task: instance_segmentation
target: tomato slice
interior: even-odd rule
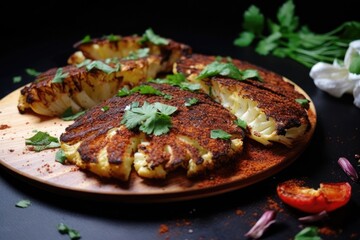
[[[277,190],[278,195],[282,201],[291,206],[305,212],[310,213],[318,213],[322,211],[326,211],[329,212],[339,208],[347,204],[350,199],[351,195],[351,188],[350,184],[346,182],[334,183],[321,183],[319,189],[315,189],[303,186],[304,184],[303,182],[294,180],[290,180],[285,182],[278,185]]]

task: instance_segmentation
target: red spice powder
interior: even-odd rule
[[[278,212],[283,212],[284,210],[285,209],[281,208],[279,204],[274,200],[269,197],[267,199],[267,204],[269,208]]]
[[[338,232],[328,227],[321,227],[323,228],[319,228],[318,231],[320,234],[326,235],[330,236],[328,235],[336,235],[337,233]]]
[[[1,124],[0,126],[0,130],[2,130],[12,127],[6,124]]]
[[[241,216],[245,214],[245,212],[239,209],[236,209],[235,214]]]
[[[168,226],[165,224],[161,224],[159,228],[159,233],[162,234],[168,232],[169,230]]]

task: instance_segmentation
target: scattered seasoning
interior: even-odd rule
[[[10,151],[11,153],[15,151],[14,149],[9,149],[9,153]]]
[[[0,130],[2,130],[12,127],[6,124],[1,124],[0,126]]]
[[[329,236],[331,235],[335,236],[333,235],[337,235],[337,231],[334,230],[328,227],[322,227],[318,229],[318,232],[321,234]]]
[[[30,206],[31,205],[31,201],[29,200],[21,200],[17,202],[15,206],[19,208],[26,208]]]
[[[235,214],[241,216],[245,214],[245,212],[239,209],[236,209]]]
[[[280,207],[280,206],[276,201],[269,197],[267,199],[267,205],[269,208],[278,212],[283,212],[284,210],[284,209]]]
[[[160,234],[167,233],[169,230],[168,226],[165,224],[161,224],[159,228],[159,232]]]

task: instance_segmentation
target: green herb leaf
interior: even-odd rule
[[[86,65],[86,70],[89,71],[90,71],[95,68],[96,69],[100,70],[108,74],[115,72],[121,71],[120,70],[120,64],[118,63],[114,68],[110,66],[99,60],[95,60]]]
[[[245,47],[251,45],[251,44],[255,38],[255,37],[254,33],[245,31],[241,33],[240,33],[238,38],[234,40],[234,45],[241,47]]]
[[[245,130],[247,129],[247,122],[243,120],[239,119],[238,119],[234,121],[236,125],[240,127]]]
[[[121,38],[122,37],[117,35],[111,34],[109,35],[102,36],[104,37],[102,38],[109,40],[110,42],[115,41],[119,41]]]
[[[294,31],[298,26],[298,24],[299,20],[297,16],[295,16],[295,6],[292,0],[289,0],[283,4],[279,9],[277,14],[277,18],[280,24],[280,25],[285,31],[290,32]]]
[[[309,100],[307,99],[295,99],[295,101],[304,107],[308,106],[309,102]]]
[[[80,45],[81,44],[92,42],[92,37],[91,39],[90,35],[88,35],[84,36],[84,38],[80,41]]]
[[[246,12],[245,10],[244,17],[243,28],[248,32],[252,32],[256,34],[260,34],[263,30],[264,24],[264,16],[256,6],[253,5],[249,7],[249,8]]]
[[[85,66],[86,66],[92,62],[93,61],[89,59],[85,59],[84,61],[76,65],[77,68],[81,68]]]
[[[140,49],[139,49],[135,51],[131,51],[127,57],[123,58],[125,60],[135,60],[141,58],[147,57],[149,55],[150,49],[148,48],[142,48]]]
[[[17,202],[15,206],[19,208],[26,208],[30,206],[31,205],[31,201],[29,200],[21,200]]]
[[[118,91],[117,95],[118,97],[122,97],[129,96],[131,94],[130,90],[126,87],[124,87]]]
[[[30,138],[26,139],[25,144],[27,145],[31,145],[33,146],[33,150],[38,152],[46,149],[53,148],[57,148],[61,145],[60,144],[57,138],[49,135],[47,132],[44,132],[38,131],[35,135]]]
[[[143,107],[138,107],[138,102],[135,106],[131,106],[127,109],[125,109],[125,113],[121,122],[121,124],[125,124],[128,129],[132,129],[139,126],[139,130],[144,132],[148,134],[161,135],[166,133],[170,130],[171,126],[171,120],[170,115],[174,113],[177,109],[176,107],[164,104],[158,102],[151,104],[144,102]]]
[[[216,130],[211,130],[210,135],[211,138],[216,139],[221,139],[226,140],[230,139],[232,135],[220,129],[214,129]]]
[[[63,223],[59,223],[57,227],[58,231],[62,234],[68,234],[71,240],[76,240],[81,238],[81,236],[79,232],[77,230],[69,228],[68,226]]]
[[[318,228],[316,227],[306,227],[297,234],[295,236],[294,240],[321,240],[320,236],[318,234]]]
[[[70,106],[69,108],[65,110],[63,114],[61,115],[61,119],[65,121],[69,121],[74,120],[81,116],[82,115],[87,111],[83,110],[85,111],[76,112],[78,113],[73,113],[72,109]]]
[[[277,39],[278,41],[281,37],[282,36],[280,32],[276,32],[270,35],[266,38],[260,41],[259,42],[256,48],[256,52],[261,55],[267,55],[278,46],[278,44]]]
[[[101,109],[101,111],[105,112],[109,110],[111,108],[108,106],[103,106]]]
[[[51,82],[54,83],[62,83],[65,78],[68,77],[69,73],[68,72],[66,73],[61,72],[64,70],[62,68],[58,68],[54,77]]]
[[[65,164],[66,158],[67,160],[65,153],[62,149],[60,149],[56,152],[55,157],[55,161],[61,163],[61,164]]]
[[[20,76],[14,76],[13,79],[13,83],[18,83],[22,81],[22,77]]]
[[[351,60],[351,63],[349,67],[349,72],[356,74],[360,74],[360,54],[357,53],[357,55],[353,56]]]
[[[130,90],[129,90],[125,87],[118,91],[117,96],[120,97],[128,96],[137,92],[143,95],[155,95],[162,96],[166,99],[170,99],[173,97],[170,95],[166,94],[155,88],[149,85],[142,85],[135,87]]]
[[[142,44],[149,41],[156,45],[168,45],[169,41],[168,39],[163,38],[158,35],[157,36],[151,28],[150,28],[146,30],[139,42]]]
[[[193,105],[197,104],[199,100],[196,98],[187,98],[185,104],[184,105],[188,107]]]
[[[151,82],[162,84],[168,84],[172,86],[176,86],[181,88],[183,90],[192,91],[196,91],[200,89],[201,88],[200,84],[196,83],[191,83],[186,81],[186,76],[180,73],[176,73],[178,74],[167,75],[165,79],[152,79],[148,81]]]
[[[199,80],[210,77],[221,75],[219,76],[224,76],[238,80],[244,80],[250,78],[255,77],[260,80],[259,75],[256,70],[250,70],[250,69],[243,71],[239,70],[233,63],[226,63],[215,61],[205,67],[199,74],[197,78]]]
[[[25,70],[28,75],[31,76],[36,77],[40,75],[42,73],[40,72],[39,72],[32,68],[26,68]]]

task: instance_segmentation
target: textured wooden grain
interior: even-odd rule
[[[316,115],[314,106],[311,102],[310,120],[313,126],[301,143],[291,150],[281,145],[275,145],[271,148],[266,148],[252,141],[247,141],[244,154],[238,162],[206,176],[191,179],[185,178],[185,172],[179,171],[169,175],[166,180],[145,180],[132,173],[129,182],[124,183],[114,180],[100,178],[90,173],[83,172],[72,165],[63,165],[55,161],[55,154],[58,149],[39,152],[30,151],[25,144],[25,139],[34,135],[33,130],[45,131],[54,136],[58,137],[71,122],[66,122],[57,118],[47,118],[28,113],[20,114],[17,109],[17,101],[19,94],[19,89],[0,100],[0,149],[0,161],[1,165],[22,179],[36,186],[60,193],[75,196],[106,200],[141,202],[158,202],[182,200],[198,198],[214,195],[242,188],[262,180],[282,170],[297,158],[306,147],[312,136],[316,125]],[[303,93],[310,99],[298,86],[297,89]]]

